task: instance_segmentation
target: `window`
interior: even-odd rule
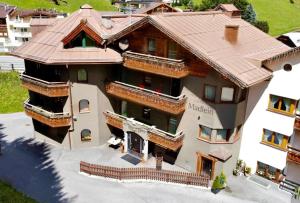
[[[80,113],[89,112],[90,111],[89,106],[89,101],[85,99],[81,100],[79,102],[79,111]]]
[[[200,132],[199,137],[205,139],[205,140],[209,140],[210,141],[211,139],[212,129],[204,126],[200,126]]]
[[[234,99],[234,88],[226,87],[222,87],[221,100],[221,101],[226,102],[232,102]]]
[[[78,82],[87,82],[88,78],[87,80],[88,75],[87,77],[87,71],[84,69],[79,69],[77,74],[77,78]]]
[[[177,46],[175,42],[171,41],[168,43],[168,58],[172,59],[176,59],[177,53]]]
[[[93,39],[83,31],[82,32],[78,34],[75,38],[70,41],[69,43],[65,44],[64,48],[83,47],[83,48],[88,47],[96,47],[97,45],[96,41]]]
[[[81,141],[91,141],[91,131],[89,129],[85,129],[81,131]]]
[[[144,106],[143,111],[142,117],[145,119],[149,120],[150,119],[151,109],[147,107],[145,107]]]
[[[282,174],[281,170],[278,169],[264,163],[258,161],[257,164],[257,168],[256,172],[257,174],[270,180],[276,181],[277,182],[279,180],[280,176],[281,172]]]
[[[263,133],[262,143],[277,147],[283,149],[287,149],[288,137],[279,133],[275,132],[265,129],[264,128]]]
[[[156,50],[156,43],[155,39],[148,39],[148,51],[151,52],[155,52]]]
[[[285,71],[291,71],[292,69],[292,65],[290,64],[285,64],[283,68]]]
[[[281,113],[294,114],[295,106],[296,101],[291,99],[281,97],[273,95],[270,95],[269,108],[270,110],[274,110]]]
[[[177,119],[172,117],[169,119],[169,132],[173,134],[177,133],[176,132],[177,124]]]
[[[231,130],[227,129],[219,129],[217,130],[216,141],[226,142],[229,141],[229,137],[230,137]]]
[[[204,94],[204,98],[211,101],[215,101],[216,91],[216,87],[214,86],[209,85],[205,85],[205,89],[204,92],[205,90]]]

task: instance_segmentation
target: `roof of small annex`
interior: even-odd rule
[[[172,10],[172,12],[177,12],[179,11],[165,3],[161,2],[153,2],[143,8],[139,9],[138,9],[133,13],[146,14],[151,11],[157,9],[155,8],[163,7],[168,8]],[[163,14],[163,11],[162,12]]]
[[[112,27],[108,27],[103,21],[103,19],[98,11],[93,10],[89,5],[83,5],[81,9],[73,13],[73,14],[66,18],[55,21],[53,25],[48,27],[31,40],[12,52],[12,55],[31,60],[47,64],[87,64],[110,63],[120,63],[123,61],[121,55],[117,52],[109,48],[71,48],[65,49],[64,47],[63,40],[78,28],[83,22],[92,32],[97,34],[98,38],[104,39],[109,36],[127,27],[132,23],[143,18],[140,17],[130,18],[126,17],[128,16],[111,19]]]
[[[222,10],[230,12],[235,11],[239,11],[238,7],[237,9],[235,5],[231,4],[220,4],[213,10],[217,10],[222,9]]]

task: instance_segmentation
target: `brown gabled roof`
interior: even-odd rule
[[[179,12],[174,8],[172,7],[167,4],[160,2],[155,2],[151,3],[143,8],[139,9],[136,10],[135,13],[140,14],[146,14],[150,12],[155,10],[156,9],[160,7],[168,8],[172,10],[172,12]]]
[[[56,17],[58,13],[57,12],[53,10],[41,9],[17,9],[9,15],[14,16],[18,16],[22,18],[26,17],[39,16],[45,16],[49,17],[53,18],[51,17]]]
[[[226,11],[230,12],[235,11],[239,11],[238,7],[237,9],[233,4],[220,4],[213,10],[217,10],[216,11],[221,9],[222,11]]]
[[[99,12],[95,11],[86,5],[79,10],[75,12],[67,18],[56,21],[52,26],[47,27],[47,29],[43,31],[26,43],[12,52],[11,54],[25,59],[32,60],[47,64],[84,63],[88,64],[91,63],[122,63],[122,56],[117,52],[111,49],[102,47],[103,48],[87,48],[83,49],[79,48],[74,48],[64,49],[63,41],[69,36],[84,22],[85,22],[89,29],[93,30],[93,34],[96,34],[97,39],[103,39],[129,26],[131,24],[143,18],[141,17],[136,17],[132,18],[126,17],[111,19],[110,23],[114,25],[112,28],[106,26]]]
[[[235,83],[242,88],[249,87],[269,78],[272,77],[272,73],[258,65],[264,60],[260,57],[267,58],[289,50],[290,48],[273,38],[259,30],[250,24],[239,18],[231,18],[220,12],[214,11],[211,12],[177,13],[168,13],[160,15],[153,15],[148,17],[148,22],[160,30],[196,56],[210,65],[221,74]],[[224,39],[224,30],[226,25],[239,25],[237,44],[233,44]],[[253,60],[260,62],[258,63],[253,63]],[[115,40],[113,37],[109,41]],[[127,28],[131,31],[133,29]]]
[[[15,6],[11,6],[4,3],[0,3],[0,18],[6,18],[7,14],[8,15],[16,9],[16,8]]]

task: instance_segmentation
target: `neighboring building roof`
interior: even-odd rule
[[[153,3],[151,3],[143,8],[135,10],[134,14],[135,13],[144,14],[151,14],[152,12],[156,12],[157,9],[167,9],[172,11],[170,12],[177,12],[179,11],[165,3],[159,2],[160,3],[155,2]],[[164,13],[164,10],[161,10],[161,13]]]
[[[30,17],[35,16],[45,16],[49,17],[53,18],[51,17],[55,17],[59,14],[56,11],[43,9],[17,9],[9,15],[14,16],[18,16],[22,18],[32,16]]]
[[[122,56],[117,52],[108,48],[107,49],[101,48],[72,48],[64,49],[64,45],[62,41],[73,32],[80,28],[80,25],[85,21],[85,26],[98,36],[98,38],[103,39],[129,26],[130,24],[142,19],[142,17],[134,17],[130,18],[126,16],[106,20],[101,17],[100,13],[85,5],[82,8],[66,18],[56,21],[54,25],[49,27],[25,44],[11,53],[13,55],[47,64],[84,63],[88,64],[91,63],[122,63]]]
[[[283,42],[284,43],[286,42],[280,39],[284,38],[288,39],[292,46],[293,47],[300,47],[300,32],[291,32],[284,34],[278,37],[277,39]]]
[[[243,88],[251,86],[271,77],[272,73],[261,67],[262,61],[291,49],[275,39],[264,33],[245,21],[239,18],[230,18],[223,13],[214,11],[214,12],[175,13],[167,13],[159,15],[153,15],[148,17],[148,22],[167,35],[199,58],[207,63],[224,76]],[[224,39],[224,31],[226,25],[235,25],[239,26],[238,31],[238,39],[236,44],[233,44]],[[133,30],[128,28],[130,33]],[[116,40],[112,38],[111,40]]]
[[[61,19],[59,18],[34,18],[30,21],[30,25],[33,26],[47,26],[52,25],[57,21]]]
[[[0,18],[6,18],[7,14],[8,15],[16,9],[16,8],[15,6],[11,6],[3,3],[0,3]]]
[[[214,10],[218,11],[216,10],[230,11],[228,12],[235,11],[239,11],[238,7],[237,9],[233,4],[219,4]]]

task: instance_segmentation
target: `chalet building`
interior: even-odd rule
[[[70,149],[103,145],[110,139],[112,134],[123,140],[124,152],[144,160],[159,153],[163,155],[164,160],[189,170],[213,178],[223,170],[227,175],[231,174],[239,156],[243,126],[246,118],[249,91],[267,83],[271,80],[273,70],[262,62],[290,50],[290,48],[262,32],[240,18],[233,18],[220,11],[185,13],[167,13],[156,15],[135,14],[131,15],[102,16],[88,5],[84,5],[70,16],[56,22],[27,43],[15,50],[14,55],[25,59],[26,72],[21,76],[22,84],[29,90],[29,98],[24,104],[26,114],[32,117],[36,138]]]

